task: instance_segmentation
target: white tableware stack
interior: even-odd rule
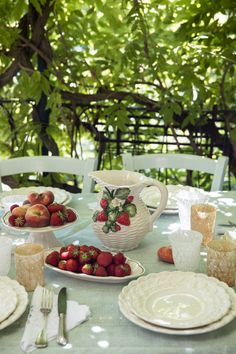
[[[15,280],[13,280],[6,276],[0,276],[0,330],[4,329],[13,323],[25,312],[28,302],[28,295],[24,287]]]
[[[236,295],[233,289],[228,286],[225,282],[222,282],[215,278],[200,273],[176,271],[169,272],[164,271],[159,273],[152,273],[132,281],[126,286],[121,291],[118,302],[120,310],[125,317],[133,323],[143,328],[160,333],[179,335],[192,335],[210,332],[219,328],[227,324],[235,318],[236,314]]]

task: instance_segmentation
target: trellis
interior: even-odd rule
[[[231,158],[233,153],[226,139],[227,129],[225,115],[233,113],[230,111],[220,110],[215,107],[211,111],[207,111],[203,113],[199,120],[200,124],[191,127],[187,129],[181,129],[178,121],[178,117],[174,117],[174,122],[167,126],[158,111],[146,111],[139,107],[128,107],[129,117],[129,122],[126,126],[127,130],[123,131],[115,127],[108,126],[102,114],[98,114],[106,107],[97,105],[92,107],[83,107],[83,109],[89,111],[91,115],[96,114],[98,117],[94,123],[94,127],[97,132],[102,132],[102,134],[96,134],[92,136],[97,146],[99,164],[99,168],[122,168],[122,166],[114,162],[114,157],[119,157],[122,152],[130,152],[134,154],[153,153],[162,153],[176,151],[178,148],[178,152],[198,154],[210,157],[217,157],[223,153]],[[203,119],[210,120],[215,120],[217,128],[223,138],[221,143],[215,141],[210,137],[206,133],[202,127],[201,123]],[[20,101],[10,100],[0,100],[0,107],[3,107],[5,114],[9,115],[8,120],[11,122],[14,109],[7,108],[9,104],[13,105],[17,102],[18,105]],[[231,189],[231,173],[230,168],[228,170],[227,187]],[[188,175],[189,182],[192,176],[190,171]],[[83,119],[81,116],[81,124],[83,124]],[[166,179],[169,176],[167,171]],[[72,108],[66,105],[67,108]]]

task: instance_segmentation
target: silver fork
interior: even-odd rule
[[[41,330],[36,339],[35,344],[37,348],[42,348],[47,347],[48,343],[47,334],[47,324],[48,316],[52,309],[53,303],[53,291],[45,288],[43,288],[42,296],[41,301],[41,306],[40,310],[43,314],[44,318],[44,322],[42,330]]]

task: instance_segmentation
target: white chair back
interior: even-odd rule
[[[195,171],[212,174],[213,178],[211,187],[211,191],[222,190],[223,186],[224,178],[226,173],[226,169],[228,164],[228,157],[222,156],[217,160],[209,158],[196,155],[186,154],[176,154],[172,153],[162,154],[153,154],[137,155],[133,156],[129,153],[125,153],[127,154],[122,154],[123,168],[127,170],[136,171],[148,169],[153,168],[157,169],[166,168],[181,169]]]
[[[47,172],[58,173],[71,174],[78,175],[83,177],[83,184],[82,193],[87,193],[92,191],[93,186],[93,182],[89,176],[88,178],[89,173],[97,169],[97,159],[91,158],[84,160],[80,160],[76,158],[71,158],[56,156],[36,156],[30,157],[20,157],[9,159],[4,160],[0,160],[0,182],[2,182],[1,177],[24,173],[40,173]],[[2,191],[2,183],[0,183],[0,187],[0,191]]]

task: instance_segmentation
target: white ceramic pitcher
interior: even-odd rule
[[[168,197],[168,191],[164,184],[160,182],[145,176],[137,172],[122,170],[102,170],[89,173],[89,175],[97,182],[100,187],[100,192],[98,195],[98,207],[93,216],[93,227],[96,234],[104,246],[112,250],[118,250],[122,251],[129,250],[136,248],[147,233],[152,231],[154,221],[159,217],[166,206]],[[150,213],[140,196],[140,192],[146,187],[152,185],[156,186],[159,189],[161,197],[159,206],[152,215]]]

